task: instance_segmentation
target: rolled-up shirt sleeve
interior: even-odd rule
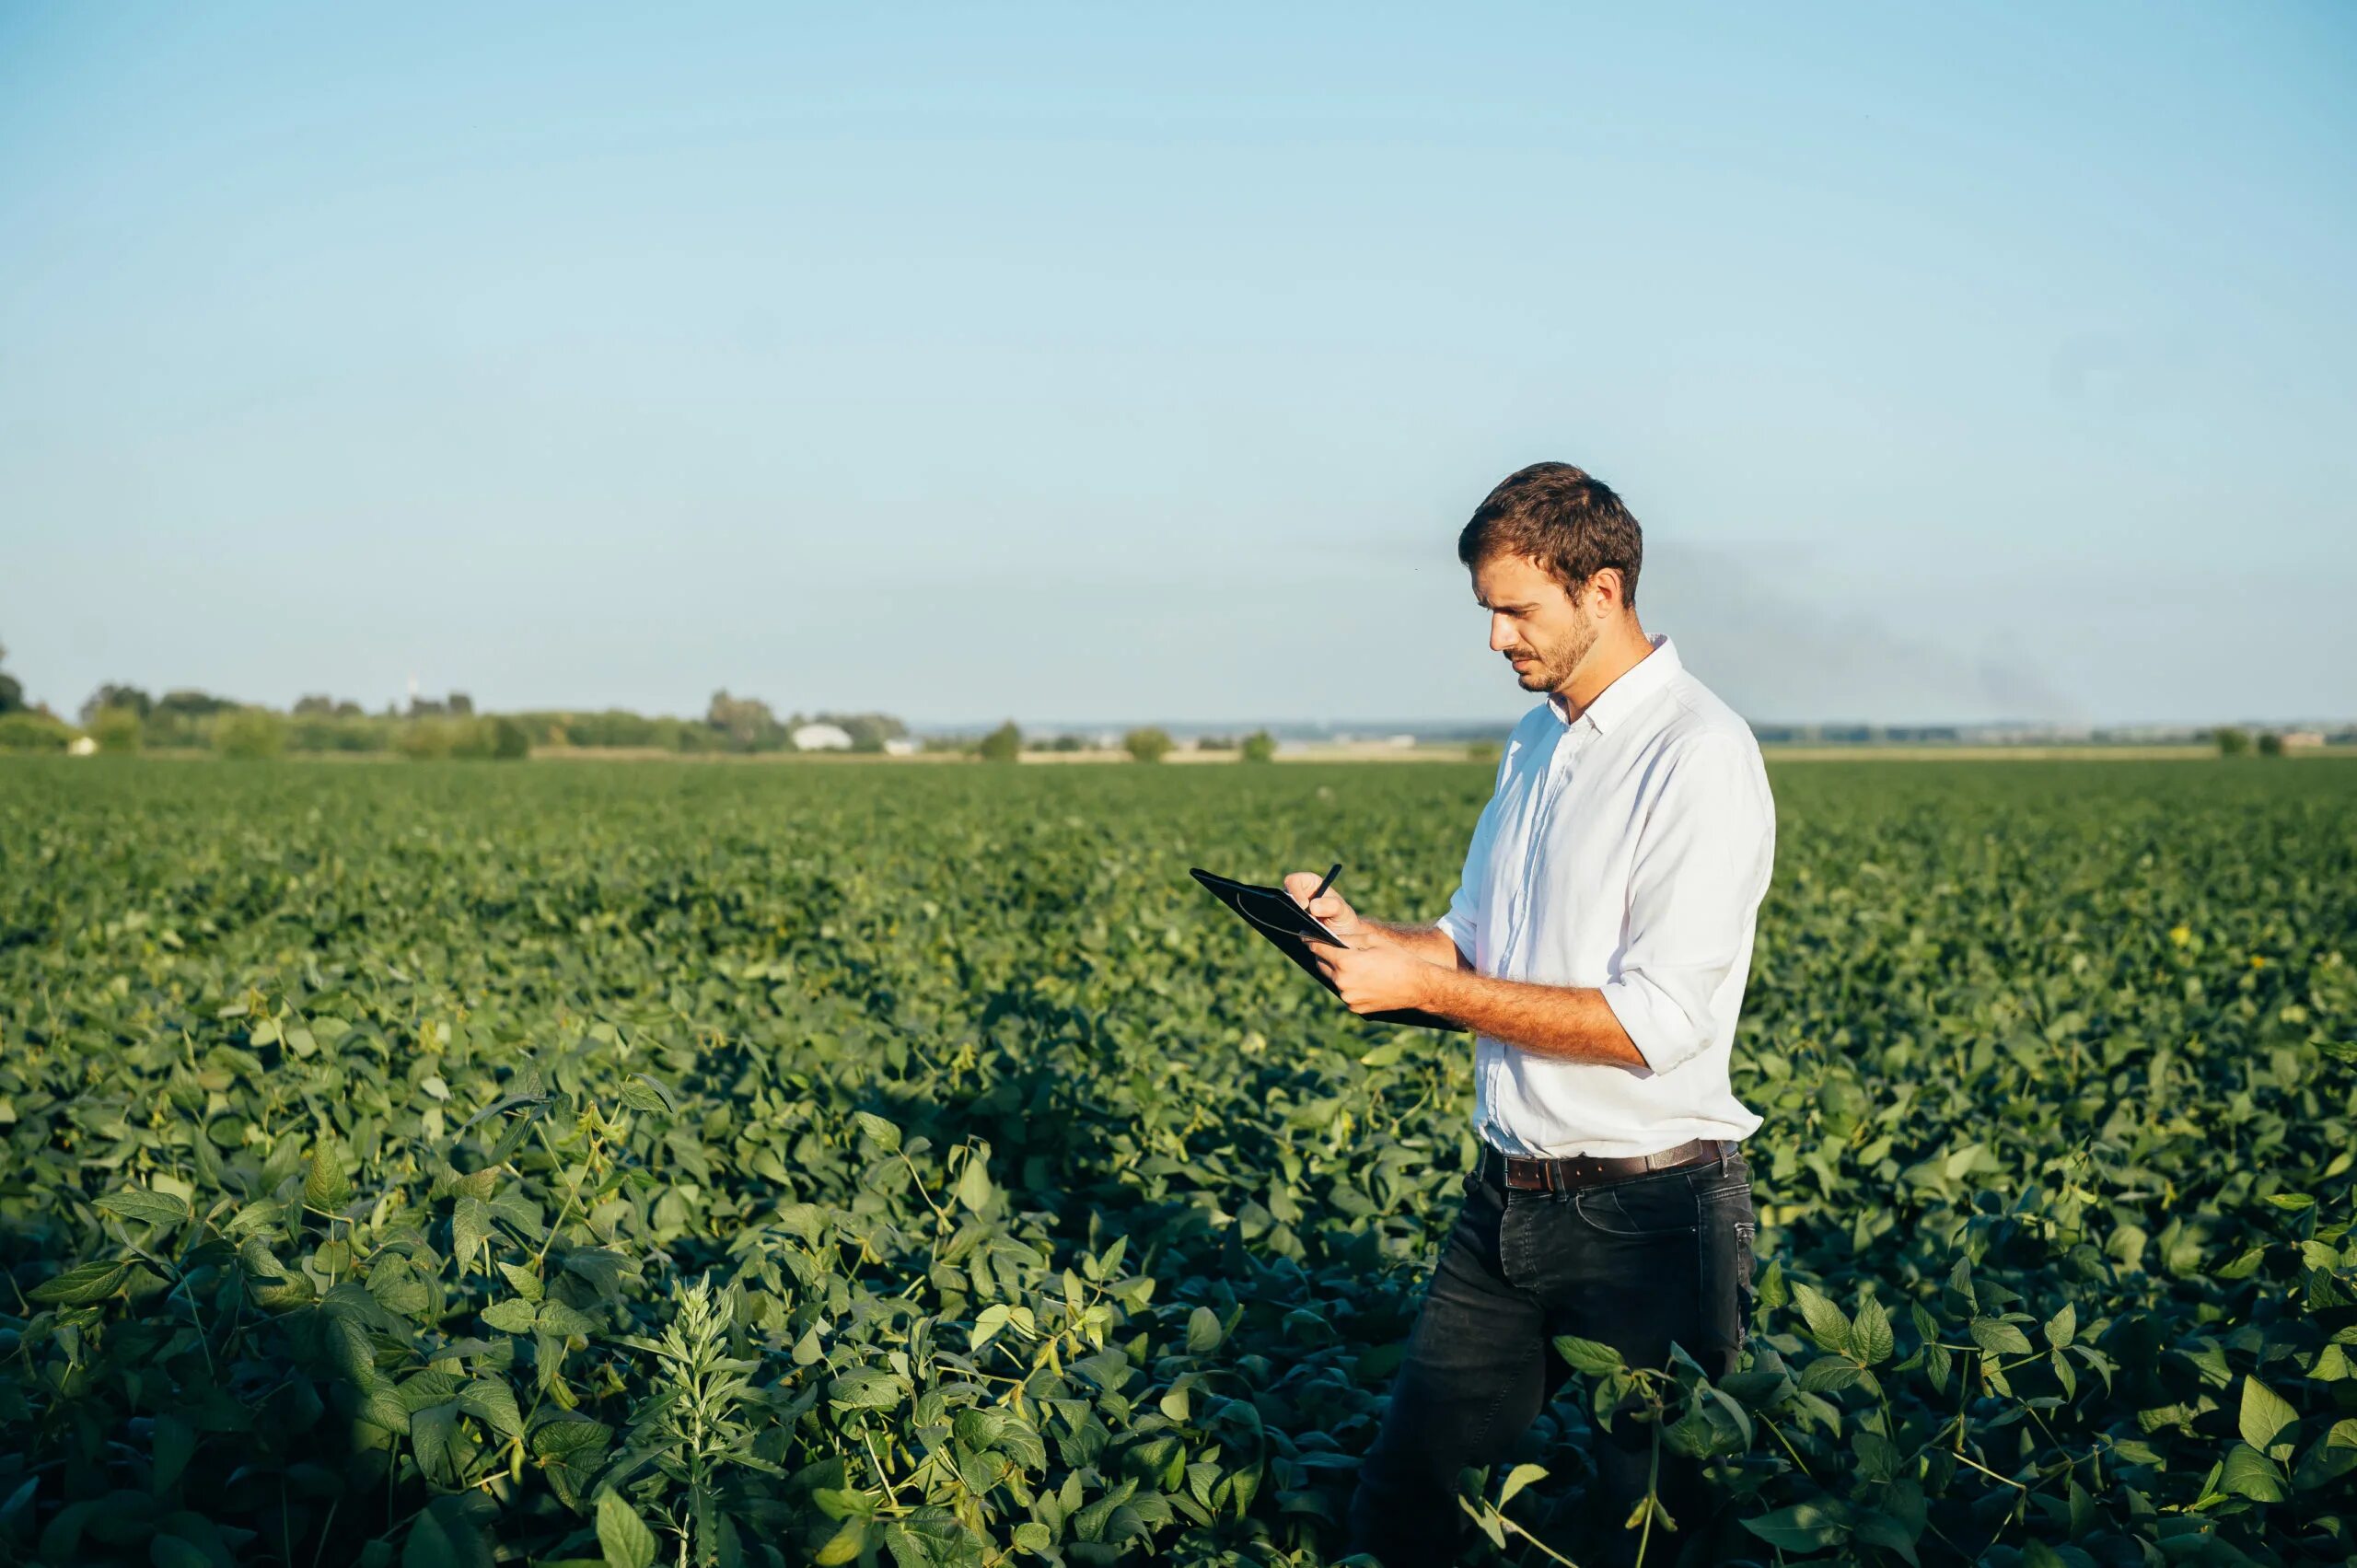
[[[1737,737],[1704,736],[1676,760],[1641,832],[1631,868],[1624,944],[1600,992],[1652,1072],[1668,1073],[1704,1051],[1731,1022],[1745,977],[1733,972],[1747,957],[1756,912],[1768,884],[1773,855],[1774,813],[1755,751]]]
[[[1480,815],[1471,836],[1457,885],[1446,912],[1434,922],[1434,926],[1447,935],[1469,964],[1478,958],[1477,942],[1480,924],[1480,898],[1496,830],[1503,781],[1513,752],[1510,745],[1499,764],[1491,796]]]

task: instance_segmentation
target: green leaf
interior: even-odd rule
[[[1993,1355],[2031,1353],[2033,1346],[2016,1325],[1998,1318],[1977,1317],[1968,1325],[1969,1337],[1984,1351]]]
[[[1187,1351],[1193,1354],[1207,1354],[1218,1348],[1224,1338],[1224,1333],[1218,1316],[1208,1306],[1197,1306],[1189,1317],[1185,1344]]]
[[[1888,1514],[1869,1508],[1855,1514],[1851,1527],[1856,1540],[1890,1550],[1910,1564],[1920,1564],[1916,1543],[1921,1525],[1913,1527]]]
[[[1812,1393],[1831,1393],[1857,1385],[1864,1375],[1853,1360],[1838,1353],[1816,1357],[1803,1371],[1797,1385],[1803,1391]]]
[[[1854,1357],[1858,1353],[1850,1321],[1831,1301],[1805,1283],[1794,1282],[1791,1287],[1813,1338],[1820,1349]]]
[[[1570,1335],[1554,1336],[1551,1344],[1557,1354],[1575,1370],[1592,1377],[1607,1376],[1624,1371],[1626,1365],[1620,1352],[1610,1345]]]
[[[2290,1494],[2282,1467],[2247,1444],[2237,1443],[2228,1450],[2219,1484],[2222,1491],[2260,1502],[2282,1502]]]
[[[544,1421],[531,1431],[528,1446],[535,1455],[547,1458],[571,1455],[609,1443],[613,1430],[603,1423],[583,1416],[563,1413]]]
[[[813,1488],[810,1498],[829,1518],[839,1520],[850,1517],[873,1518],[880,1501],[864,1492],[850,1488],[832,1488],[821,1486]]]
[[[862,1131],[887,1154],[898,1153],[901,1145],[901,1131],[897,1125],[882,1117],[866,1111],[854,1112],[854,1120]]]
[[[197,1435],[190,1422],[168,1412],[156,1417],[151,1441],[152,1470],[149,1485],[154,1495],[162,1496],[178,1481],[196,1450]]]
[[[482,1320],[492,1328],[509,1333],[528,1333],[533,1330],[537,1317],[537,1310],[530,1303],[511,1298],[498,1302],[482,1311]]]
[[[663,1098],[653,1089],[643,1077],[635,1076],[621,1083],[618,1092],[620,1100],[626,1108],[644,1113],[669,1113],[670,1108]]]
[[[1835,1501],[1829,1499],[1800,1503],[1759,1517],[1741,1521],[1745,1528],[1766,1542],[1785,1551],[1799,1552],[1817,1551],[1840,1541],[1848,1534],[1847,1512]]]
[[[1011,1309],[1005,1303],[994,1303],[985,1307],[977,1317],[969,1337],[970,1347],[978,1351],[1004,1328],[1011,1318]]]
[[[2214,1277],[2223,1280],[2239,1280],[2249,1276],[2257,1272],[2264,1259],[2266,1248],[2262,1245],[2248,1248],[2233,1260],[2213,1272]]]
[[[402,1568],[493,1568],[493,1555],[485,1525],[496,1507],[489,1498],[474,1493],[435,1497],[416,1517],[402,1550]]]
[[[523,1424],[513,1389],[505,1382],[488,1379],[477,1379],[467,1386],[459,1394],[458,1402],[466,1412],[483,1422],[503,1437],[512,1438],[522,1434]]]
[[[1543,1467],[1534,1463],[1526,1463],[1515,1467],[1506,1479],[1498,1500],[1498,1505],[1501,1509],[1520,1491],[1531,1483],[1547,1478],[1550,1472]]]
[[[970,1212],[980,1213],[988,1205],[993,1191],[984,1161],[978,1156],[969,1155],[956,1190],[958,1200]]]
[[[656,1555],[656,1543],[653,1534],[630,1504],[610,1489],[598,1495],[596,1515],[597,1536],[608,1568],[651,1568]]]
[[[815,1244],[823,1234],[829,1222],[826,1212],[816,1205],[805,1202],[779,1205],[775,1216],[779,1225],[807,1242]]]
[[[813,1561],[822,1568],[831,1568],[858,1560],[866,1539],[867,1525],[865,1520],[855,1518],[845,1521],[838,1531],[819,1549]]]
[[[470,1266],[489,1237],[492,1230],[491,1208],[482,1199],[470,1195],[461,1195],[456,1200],[453,1216],[453,1249],[456,1259],[462,1268]]]
[[[588,1283],[602,1299],[620,1299],[621,1281],[629,1268],[629,1260],[623,1255],[609,1249],[575,1249],[564,1255],[563,1264],[563,1271]]]
[[[830,1401],[839,1407],[850,1409],[877,1409],[896,1407],[900,1401],[907,1387],[905,1380],[891,1372],[877,1368],[865,1367],[853,1369],[833,1379],[829,1386],[828,1392]]]
[[[197,1547],[176,1536],[158,1534],[149,1541],[148,1560],[153,1568],[215,1568],[212,1559]]]
[[[129,1272],[130,1265],[124,1261],[94,1260],[72,1267],[27,1292],[30,1300],[40,1303],[67,1307],[90,1306],[114,1295]]]
[[[2043,1333],[2050,1347],[2059,1350],[2066,1348],[2073,1342],[2076,1330],[2076,1312],[2073,1304],[2065,1303],[2054,1316],[2044,1325]]]
[[[315,1144],[308,1160],[304,1189],[304,1203],[308,1208],[327,1214],[338,1214],[352,1201],[353,1188],[343,1166],[341,1153],[333,1138],[323,1138]]]
[[[539,1332],[559,1336],[578,1335],[586,1339],[595,1336],[599,1330],[599,1324],[587,1315],[560,1301],[547,1300],[539,1307],[535,1327]]]
[[[2238,1430],[2245,1443],[2263,1455],[2274,1445],[2278,1434],[2297,1421],[2297,1412],[2290,1404],[2253,1376],[2245,1378],[2238,1418]]]
[[[1888,1359],[1895,1352],[1895,1336],[1887,1314],[1876,1298],[1867,1296],[1860,1300],[1855,1316],[1852,1333],[1858,1358],[1870,1366]]]
[[[463,1411],[454,1400],[417,1409],[412,1416],[409,1430],[412,1447],[420,1469],[437,1486],[450,1488],[461,1485],[459,1421]]]
[[[97,1200],[96,1206],[102,1211],[134,1222],[163,1226],[177,1225],[191,1217],[191,1206],[180,1199],[145,1189],[122,1189],[107,1194]]]

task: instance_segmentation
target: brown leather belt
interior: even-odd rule
[[[1483,1143],[1477,1173],[1485,1177],[1501,1175],[1504,1186],[1511,1190],[1561,1191],[1609,1179],[1641,1176],[1718,1162],[1739,1152],[1736,1141],[1698,1139],[1644,1156],[1619,1157],[1571,1156],[1554,1158],[1509,1156]]]

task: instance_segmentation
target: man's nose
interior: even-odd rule
[[[1489,645],[1493,651],[1503,652],[1514,645],[1515,640],[1512,630],[1502,617],[1493,617]]]

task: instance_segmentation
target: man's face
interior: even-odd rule
[[[1600,636],[1601,626],[1560,583],[1527,557],[1497,554],[1480,563],[1471,572],[1475,598],[1490,613],[1490,646],[1510,661],[1521,687],[1529,691],[1550,691],[1562,688]]]

